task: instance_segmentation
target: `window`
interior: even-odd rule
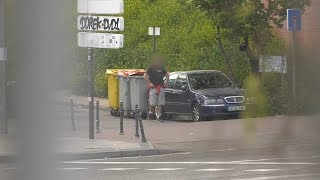
[[[169,79],[167,83],[168,87],[169,88],[173,88],[174,85],[177,78],[179,74],[173,74],[169,76]]]
[[[234,83],[225,75],[223,73],[217,72],[205,72],[207,73],[203,73],[193,74],[189,75],[189,80],[191,88],[195,90],[207,89],[216,88],[221,88],[236,87]]]
[[[175,88],[176,89],[181,90],[181,87],[185,84],[187,83],[187,75],[185,74],[180,74],[176,81]]]

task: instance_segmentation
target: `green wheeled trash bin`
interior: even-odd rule
[[[142,119],[146,119],[148,114],[148,84],[143,77],[144,76],[129,76],[130,82],[129,80],[130,86],[130,90],[131,108],[133,110],[135,110],[135,107],[137,104],[141,112],[141,115]]]

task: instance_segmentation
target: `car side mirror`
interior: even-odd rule
[[[188,86],[189,85],[185,84],[181,86],[181,89],[184,91],[188,90]]]

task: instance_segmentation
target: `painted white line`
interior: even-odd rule
[[[313,156],[309,157],[311,156],[303,157],[294,157],[278,158],[262,159],[257,159],[247,160],[233,161],[234,162],[254,162],[265,161],[269,161],[274,160],[272,161],[277,160],[284,160],[299,159],[309,159],[316,158],[320,157],[320,155],[316,155],[314,156]]]
[[[233,170],[231,169],[198,169],[194,171],[201,172],[206,172],[206,171],[210,172],[211,170],[211,172],[224,171]]]
[[[188,162],[163,162],[123,162],[125,161],[113,162],[109,161],[105,162],[94,162],[76,161],[69,161],[65,162],[61,162],[64,164],[94,164],[99,165],[104,164],[115,165],[119,165],[123,164],[128,165],[139,165],[158,164],[205,164],[224,165],[320,165],[320,163],[304,162]]]
[[[106,168],[104,169],[98,169],[101,171],[120,171],[133,170],[140,169],[138,168]]]
[[[57,168],[57,170],[66,170],[70,171],[79,170],[86,170],[89,168]]]
[[[265,172],[280,171],[284,169],[251,169],[249,170],[245,170],[243,171],[250,172]]]
[[[181,170],[185,168],[156,168],[154,169],[145,169],[148,171],[170,171]]]
[[[298,178],[310,177],[317,176],[317,177],[320,176],[320,174],[318,173],[314,173],[316,174],[306,174],[292,175],[288,175],[276,176],[260,177],[249,178],[241,179],[231,179],[234,180],[265,180],[280,179]]]
[[[212,150],[215,152],[219,152],[230,151],[234,151],[238,149],[222,149],[220,150]]]

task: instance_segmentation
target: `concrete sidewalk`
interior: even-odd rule
[[[55,143],[58,147],[56,150],[59,159],[68,160],[88,159],[103,158],[128,157],[134,156],[138,156],[155,155],[159,154],[159,150],[157,149],[149,142],[143,143],[139,141],[133,142],[129,142],[106,140],[91,140],[84,138],[59,138]],[[19,157],[18,150],[15,145],[15,139],[7,135],[0,135],[0,162],[14,160]]]
[[[74,106],[82,108],[88,108],[88,97],[82,96],[80,96],[74,95],[67,91],[61,91],[57,93],[57,103],[64,104],[65,104],[69,105],[70,101],[70,99],[72,99],[74,103]],[[105,98],[95,97],[95,101],[99,101],[99,105],[101,109],[109,109],[108,101],[109,100]]]

